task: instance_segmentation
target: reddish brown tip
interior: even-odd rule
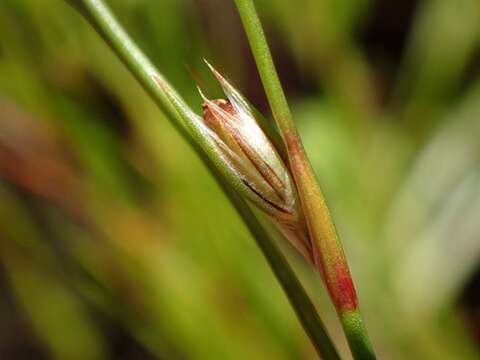
[[[216,125],[222,120],[212,112],[211,107],[212,102],[215,106],[216,105],[226,112],[231,115],[235,115],[234,109],[232,105],[229,100],[223,99],[216,99],[212,100],[203,101],[202,105],[203,117],[204,121],[207,126]]]

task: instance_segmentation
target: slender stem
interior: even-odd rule
[[[287,296],[298,318],[321,358],[336,360],[340,358],[311,300],[275,242],[265,230],[248,206],[222,175],[218,168],[205,152],[205,148],[200,143],[199,134],[194,132],[194,128],[185,123],[186,119],[182,119],[172,105],[169,97],[164,93],[165,89],[158,85],[158,78],[163,84],[169,85],[166,81],[136,46],[121,27],[102,0],[69,0],[73,5],[89,20],[106,42],[115,52],[167,116],[169,120],[200,156],[205,165],[209,168],[251,232],[272,270]],[[173,87],[169,91],[174,92]],[[175,96],[180,97],[175,92]]]
[[[272,112],[287,150],[290,168],[293,174],[306,219],[309,231],[314,247],[314,259],[336,308],[353,355],[357,359],[375,359],[359,310],[357,297],[344,252],[323,194],[319,186],[300,139],[270,53],[268,45],[253,0],[235,0],[244,27],[249,41]]]
[[[280,284],[304,329],[320,357],[326,360],[339,360],[340,358],[316,310],[314,305],[283,254],[269,233],[268,234],[246,203],[236,192],[218,177],[221,187],[231,201],[235,208],[242,218],[270,266],[273,272]]]

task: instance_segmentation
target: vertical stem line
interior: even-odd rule
[[[274,118],[286,147],[290,166],[298,191],[314,250],[313,257],[337,311],[353,355],[357,359],[375,359],[359,310],[357,297],[344,252],[324,197],[307,157],[296,128],[271,55],[261,23],[253,0],[235,0],[236,5],[244,27]]]
[[[235,0],[256,63],[272,112],[281,133],[285,133],[289,131],[296,133],[296,128],[292,120],[292,116],[276,70],[270,52],[261,23],[256,11],[253,1]]]

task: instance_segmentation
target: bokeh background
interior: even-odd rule
[[[0,359],[315,359],[315,354],[264,259],[241,222],[203,166],[116,57],[79,15],[61,0],[1,0],[0,9]],[[480,335],[480,2],[476,0],[257,0],[258,7],[283,82],[306,147],[328,199],[348,255],[368,328],[381,359],[479,359]],[[220,92],[201,60],[207,58],[242,90],[268,117],[268,107],[232,0],[112,0],[107,3],[142,49],[195,109],[201,109],[196,82],[218,97]],[[285,244],[281,245],[313,298],[342,353],[349,357],[340,328],[317,275]]]

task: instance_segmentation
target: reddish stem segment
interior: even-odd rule
[[[345,256],[323,195],[317,183],[312,169],[307,159],[301,142],[295,131],[286,131],[284,138],[289,158],[290,165],[298,190],[301,201],[304,208],[304,213],[309,231],[313,241],[314,261],[323,279],[338,312],[355,310],[358,304],[356,293]]]

